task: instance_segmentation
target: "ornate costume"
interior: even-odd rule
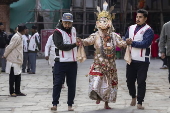
[[[108,5],[106,1],[103,5],[103,11],[101,12],[99,7],[97,7],[98,12],[96,14],[98,18],[97,19],[96,23],[96,27],[98,30],[98,31],[92,34],[87,38],[85,39],[81,39],[81,42],[82,40],[84,46],[93,45],[94,45],[95,50],[94,59],[93,65],[92,63],[89,74],[89,97],[94,100],[101,100],[105,102],[114,102],[116,101],[117,93],[117,88],[118,82],[117,71],[115,61],[115,57],[116,45],[119,47],[126,46],[126,42],[122,40],[120,36],[114,32],[113,33],[114,29],[112,25],[112,19],[114,19],[114,13],[110,14],[110,12],[114,9],[113,5],[110,10],[111,11],[107,11],[107,7]]]

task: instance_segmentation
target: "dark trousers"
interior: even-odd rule
[[[166,56],[163,60],[161,57],[161,59],[163,62],[163,66],[166,65],[167,67],[167,58]]]
[[[30,70],[30,65],[29,61],[28,52],[24,52],[23,55],[23,61],[22,70],[24,73],[27,66],[27,72],[31,71]]]
[[[143,62],[133,62],[129,65],[127,64],[126,70],[127,86],[129,90],[129,94],[133,97],[131,98],[135,98],[136,96],[136,88],[135,83],[137,79],[137,85],[138,83],[137,90],[137,98],[138,104],[142,104],[142,103],[144,100],[146,89],[146,83],[145,81],[147,77],[147,73],[149,65],[149,63]]]
[[[10,71],[9,78],[9,86],[10,94],[17,93],[15,94],[20,94],[21,93],[20,90],[21,78],[21,74],[18,75],[14,75],[14,69],[12,66]],[[15,93],[14,90],[14,82],[15,84]]]
[[[168,63],[168,68],[169,74],[168,75],[169,85],[170,83],[170,56],[166,56],[167,58],[167,63],[168,61],[167,65]]]
[[[167,66],[168,65],[167,61],[167,57],[165,53],[165,58],[163,59],[160,57],[163,62],[163,66],[166,65]],[[163,51],[166,51],[166,48],[164,48],[165,50]]]
[[[53,79],[53,86],[55,82],[55,76],[54,71],[54,67],[52,67]],[[66,83],[65,82],[65,76],[64,76],[62,84]]]
[[[0,71],[5,71],[6,65],[6,59],[1,57],[3,56],[3,55],[5,51],[5,48],[0,48],[0,57],[1,63],[0,67],[2,67],[2,70]]]
[[[59,104],[59,100],[62,86],[63,82],[63,79],[66,75],[66,81],[68,89],[68,100],[67,102],[68,106],[72,106],[72,104],[74,104],[75,93],[76,89],[76,85],[77,69],[77,62],[60,62],[56,61],[54,66],[55,82],[53,88],[53,100],[52,104],[55,105]]]
[[[31,52],[29,52],[28,54],[30,66],[30,67],[31,70],[29,71],[35,73],[36,71],[36,61],[37,53]]]

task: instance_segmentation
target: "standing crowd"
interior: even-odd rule
[[[59,23],[54,32],[49,38],[45,47],[45,59],[49,60],[49,64],[52,66],[53,78],[53,89],[52,98],[53,98],[51,110],[56,111],[59,100],[62,87],[64,83],[65,79],[68,87],[68,98],[67,102],[68,106],[68,111],[73,111],[72,105],[74,104],[74,100],[76,92],[77,64],[77,56],[79,56],[76,50],[86,46],[94,45],[95,50],[94,53],[94,60],[90,67],[89,74],[89,99],[96,100],[96,104],[98,104],[102,101],[105,103],[104,106],[105,109],[112,109],[109,105],[110,101],[111,102],[115,103],[117,98],[118,83],[118,79],[116,65],[115,61],[116,55],[119,56],[118,49],[123,48],[127,49],[125,54],[127,63],[126,68],[126,78],[127,86],[129,93],[131,97],[131,101],[130,105],[135,107],[137,103],[137,108],[142,110],[145,108],[142,104],[144,101],[146,90],[146,84],[147,74],[150,62],[151,52],[151,45],[154,38],[154,32],[150,26],[146,23],[148,15],[148,13],[146,10],[142,9],[137,10],[136,20],[136,24],[129,26],[125,35],[125,38],[123,39],[115,32],[112,24],[112,20],[116,16],[112,13],[113,7],[108,12],[107,9],[108,5],[106,1],[103,6],[102,12],[98,6],[96,16],[97,16],[96,27],[97,31],[93,33],[88,37],[84,39],[78,38],[76,35],[76,29],[72,26],[73,22],[73,15],[70,13],[64,13]],[[41,49],[40,44],[40,37],[37,31],[37,27],[32,25],[32,35],[29,35],[29,32],[26,26],[23,24],[18,25],[16,32],[8,43],[8,39],[6,34],[3,30],[2,23],[0,23],[0,45],[0,53],[2,60],[2,72],[6,71],[6,73],[9,73],[9,83],[10,95],[13,97],[27,95],[20,91],[21,77],[21,73],[26,71],[30,74],[36,74],[36,60],[37,52]],[[168,22],[163,26],[162,31],[160,36],[159,47],[162,60],[167,56],[167,63],[170,64],[170,46],[169,41],[170,35],[168,31],[170,28],[170,23]],[[85,51],[79,50],[83,53]],[[169,82],[170,80],[170,74],[169,75]],[[15,88],[13,87],[15,82]],[[5,66],[5,61],[6,63],[6,69]]]

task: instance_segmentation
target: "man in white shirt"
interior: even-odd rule
[[[48,60],[49,63],[52,67],[53,79],[53,83],[54,85],[54,81],[55,77],[53,71],[54,73],[54,67],[55,61],[54,61],[56,57],[56,55],[55,51],[56,47],[54,44],[53,39],[53,35],[54,34],[50,35],[45,46],[45,59]],[[64,84],[65,78],[64,76],[62,88],[64,88]]]
[[[30,61],[29,59],[30,65],[30,69],[31,69],[29,73],[30,74],[35,74],[36,70],[36,62],[37,52],[40,51],[41,48],[39,47],[41,46],[40,43],[40,37],[38,31],[37,33],[37,28],[34,24],[32,27],[32,35],[29,40],[28,50],[29,54],[28,52],[29,57]]]
[[[30,67],[28,53],[28,40],[30,39],[31,35],[28,34],[29,32],[28,28],[26,28],[26,32],[25,35],[22,35],[23,39],[23,59],[22,72],[25,73],[26,65],[27,67],[27,72],[31,71],[30,70]]]

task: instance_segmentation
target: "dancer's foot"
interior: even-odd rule
[[[112,109],[108,104],[108,102],[105,102],[104,109]]]
[[[137,109],[145,110],[144,109],[144,108],[141,104],[137,104]]]
[[[100,100],[96,100],[96,104],[100,104]]]
[[[136,97],[134,98],[132,98],[131,104],[129,105],[134,106],[136,105]]]
[[[55,106],[51,107],[52,112],[53,111],[57,111],[57,106],[53,105]]]
[[[72,106],[68,106],[68,111],[74,111],[74,109],[72,109]]]

